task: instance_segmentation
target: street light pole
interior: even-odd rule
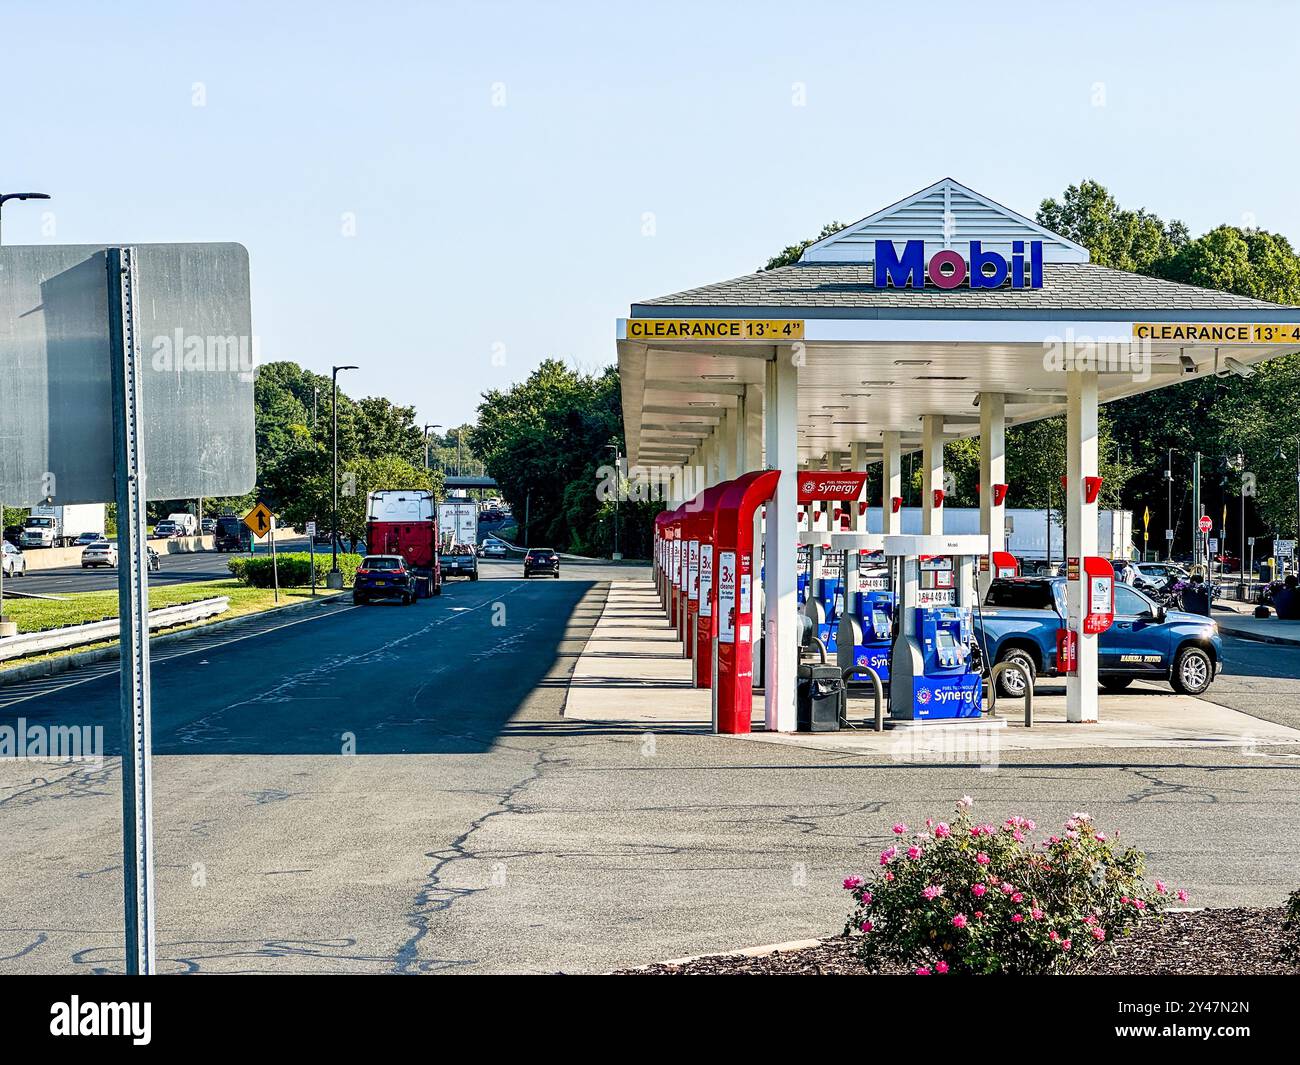
[[[612,560],[619,560],[621,556],[619,551],[618,540],[619,527],[618,512],[619,495],[621,494],[621,446],[615,443],[606,445],[606,448],[615,450],[615,484],[614,507],[613,543]]]
[[[338,524],[338,458],[337,377],[339,372],[359,368],[354,365],[332,366],[332,449],[333,453],[332,472],[332,509],[331,532],[332,563],[329,581],[330,587],[341,588],[342,584],[337,558],[339,533]]]
[[[0,193],[0,243],[2,243],[2,225],[3,207],[5,203],[11,200],[21,201],[32,200],[47,200],[51,198],[48,194],[33,192],[28,192],[24,193]]]
[[[443,427],[441,424],[426,424],[423,426],[424,440],[424,466],[427,472],[430,468],[429,441],[429,434],[430,430]]]

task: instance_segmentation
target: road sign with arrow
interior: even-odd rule
[[[265,503],[259,501],[242,519],[244,523],[255,535],[265,537],[271,528],[272,513]]]

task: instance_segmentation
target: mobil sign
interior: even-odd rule
[[[928,284],[940,289],[956,289],[964,284],[973,289],[997,289],[1009,282],[1012,289],[1042,288],[1043,268],[1043,241],[1012,240],[1010,259],[998,252],[984,249],[980,240],[969,241],[969,259],[953,248],[944,248],[934,253],[927,261],[924,240],[915,239],[904,242],[901,252],[893,240],[875,240],[873,280],[875,288],[891,287],[921,289]]]
[[[867,476],[866,472],[852,472],[806,471],[800,473],[797,488],[797,503],[802,504],[825,500],[849,501],[858,499],[862,493]]]

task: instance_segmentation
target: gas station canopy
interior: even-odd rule
[[[746,392],[764,385],[764,365],[782,345],[790,347],[798,367],[798,453],[800,465],[818,465],[827,453],[847,452],[855,441],[872,457],[885,431],[899,431],[905,451],[919,447],[922,416],[942,414],[945,440],[978,434],[980,394],[1003,393],[1008,425],[1061,413],[1065,406],[1064,370],[1096,368],[1101,403],[1210,373],[1247,373],[1253,363],[1300,348],[1298,309],[1094,265],[1086,249],[946,177],[810,246],[798,263],[635,303],[616,327],[629,462],[634,465],[686,461]]]

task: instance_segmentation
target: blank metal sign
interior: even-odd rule
[[[11,506],[105,502],[114,500],[112,406],[106,255],[104,246],[0,246],[0,500]],[[254,360],[247,251],[240,244],[136,244],[138,335],[146,498],[153,500],[246,494],[255,483]]]

